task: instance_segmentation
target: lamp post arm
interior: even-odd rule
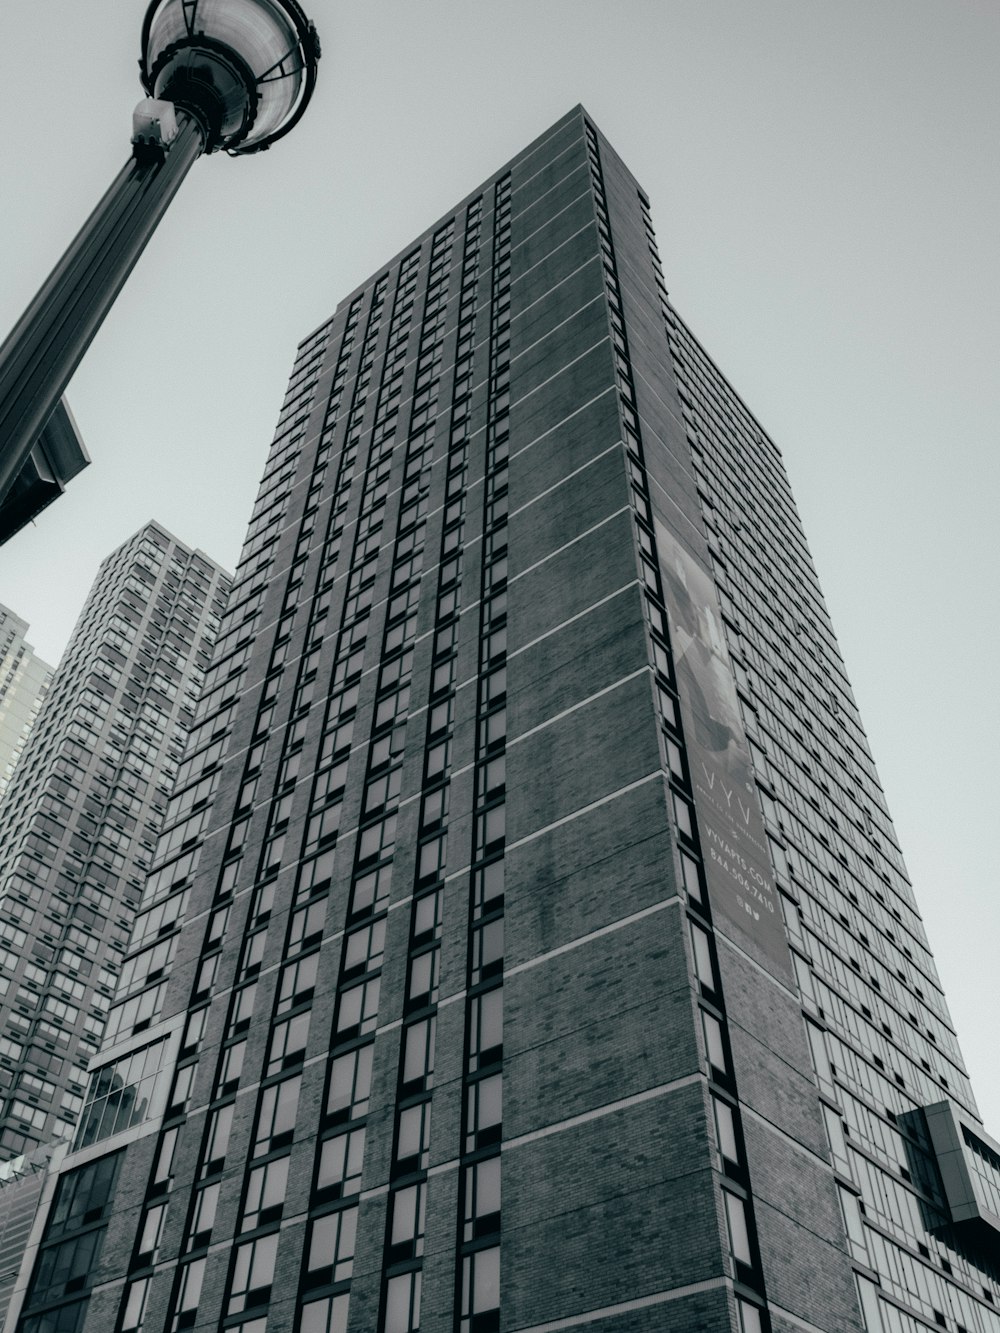
[[[176,138],[160,153],[141,152],[124,166],[0,349],[0,498],[4,495],[24,463],[65,390],[75,370],[180,185],[204,147],[204,130],[195,117],[176,111]]]

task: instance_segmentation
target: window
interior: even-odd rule
[[[740,1166],[742,1159],[737,1132],[736,1118],[732,1107],[717,1097],[712,1097],[718,1149],[722,1160],[722,1169],[731,1174]]]
[[[430,1090],[433,1085],[433,1078],[436,1026],[436,1018],[432,1016],[410,1026],[406,1029],[404,1039],[404,1052],[401,1095]]]
[[[247,938],[244,948],[240,966],[239,975],[239,980],[250,980],[258,974],[263,960],[267,936],[267,928],[256,931]]]
[[[702,1009],[702,1025],[710,1076],[723,1081],[727,1078],[728,1069],[722,1025],[716,1017]]]
[[[363,831],[359,840],[357,858],[359,866],[373,860],[389,858],[394,850],[397,816],[393,814]]]
[[[731,1254],[736,1264],[751,1267],[753,1263],[745,1202],[740,1198],[727,1190],[723,1191],[728,1224]],[[739,1276],[739,1267],[736,1274]]]
[[[464,1175],[464,1223],[463,1240],[469,1242],[499,1231],[501,1207],[501,1158],[496,1156],[466,1167]]]
[[[473,886],[473,898],[474,912],[477,919],[502,906],[504,889],[504,861],[500,859],[482,867],[474,873]]]
[[[502,1075],[496,1074],[469,1085],[467,1092],[466,1121],[467,1126],[465,1151],[469,1152],[499,1141],[502,1112]]]
[[[296,1076],[265,1088],[260,1096],[257,1130],[253,1147],[253,1156],[258,1156],[286,1145],[292,1141],[298,1104],[301,1076]]]
[[[163,1132],[161,1139],[149,1188],[151,1194],[166,1192],[169,1189],[172,1177],[172,1163],[178,1135],[178,1129],[174,1127]]]
[[[327,898],[322,898],[296,910],[293,915],[289,932],[288,946],[289,952],[299,949],[303,949],[319,942],[322,938],[327,908]]]
[[[713,964],[710,939],[707,933],[692,922],[690,926],[690,933],[693,950],[695,974],[703,989],[713,992],[717,989]]]
[[[316,1187],[318,1193],[325,1197],[340,1197],[359,1192],[364,1150],[365,1130],[360,1128],[324,1141],[321,1147]]]
[[[155,1262],[160,1242],[167,1209],[167,1203],[161,1203],[148,1208],[144,1216],[136,1251],[134,1263],[137,1268]]]
[[[420,1183],[396,1191],[392,1197],[392,1218],[389,1251],[386,1257],[387,1265],[422,1257],[425,1226],[426,1184]]]
[[[235,992],[233,1000],[228,1035],[235,1035],[247,1029],[249,1025],[255,1003],[257,988],[256,982]]]
[[[267,1304],[270,1298],[279,1234],[273,1233],[236,1247],[228,1300],[225,1308],[226,1316],[237,1314],[247,1309]]]
[[[281,975],[276,1013],[281,1014],[298,1005],[312,1000],[316,980],[319,956],[317,951],[286,966]]]
[[[440,938],[442,925],[442,891],[437,889],[429,893],[425,893],[414,901],[411,929],[410,948],[415,949]],[[436,964],[434,970],[436,974]]]
[[[188,1227],[188,1250],[199,1249],[207,1244],[212,1237],[212,1227],[215,1223],[215,1215],[219,1200],[220,1183],[216,1181],[214,1185],[207,1185],[195,1195],[195,1206],[191,1215],[191,1223]]]
[[[737,1302],[740,1316],[740,1325],[741,1333],[764,1333],[765,1328],[762,1312],[759,1308],[739,1298]],[[874,1333],[880,1329],[880,1324],[869,1321],[866,1326]]]
[[[325,1215],[312,1222],[306,1265],[308,1284],[313,1286],[330,1284],[348,1279],[352,1276],[357,1226],[358,1208],[355,1206]]]
[[[503,918],[497,918],[478,928],[473,935],[471,984],[473,985],[502,973],[503,961]]]
[[[431,1104],[426,1101],[399,1112],[395,1173],[401,1175],[428,1168]]]
[[[182,1267],[175,1300],[173,1317],[170,1327],[173,1333],[193,1326],[196,1320],[198,1303],[200,1298],[205,1269],[205,1259],[201,1258],[190,1262]]]
[[[436,1002],[438,997],[438,977],[440,958],[440,949],[434,948],[412,958],[410,962],[407,1001],[410,1008],[420,1008]]]
[[[93,1071],[75,1146],[79,1148],[88,1146],[134,1125],[161,1111],[166,1093],[169,1071],[162,1068],[167,1042],[163,1039]]]
[[[349,1307],[349,1294],[341,1294],[303,1305],[297,1333],[346,1333]]]
[[[244,1232],[281,1219],[287,1185],[289,1157],[284,1156],[253,1169],[249,1174],[240,1230]]]
[[[503,1026],[503,992],[501,986],[473,998],[469,1003],[468,1034],[469,1038],[468,1072],[473,1072],[487,1064],[493,1063],[502,1057]]]
[[[391,866],[384,866],[358,877],[354,882],[351,905],[351,915],[355,918],[363,914],[374,914],[383,910],[388,904],[391,880]]]
[[[209,1118],[209,1124],[203,1153],[202,1174],[207,1175],[223,1169],[233,1118],[234,1104],[231,1103],[212,1112]]]
[[[335,1120],[353,1120],[368,1113],[372,1070],[373,1045],[369,1043],[337,1057],[331,1063],[330,1079],[326,1110],[329,1117]]]
[[[128,1284],[123,1301],[120,1333],[141,1333],[143,1324],[150,1279],[143,1278]]]
[[[419,1328],[421,1285],[421,1274],[419,1270],[391,1277],[386,1285],[384,1333],[415,1333]]]
[[[380,979],[376,977],[341,992],[337,1015],[336,1035],[338,1040],[344,1040],[371,1032],[376,1028],[380,990]]]
[[[347,937],[344,956],[343,976],[348,977],[369,972],[381,966],[384,949],[385,933],[385,918],[373,922],[355,931]]]
[[[307,1011],[275,1025],[272,1031],[268,1061],[265,1071],[265,1077],[288,1069],[301,1063],[304,1058],[308,1037],[311,1013]]]
[[[500,1250],[498,1246],[476,1252],[462,1259],[462,1298],[460,1327],[461,1333],[495,1333],[500,1327]]]
[[[225,1048],[222,1053],[215,1095],[220,1096],[234,1091],[238,1086],[243,1067],[247,1044],[245,1039]]]

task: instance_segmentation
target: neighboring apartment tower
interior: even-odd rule
[[[644,193],[578,107],[355,293],[300,347],[217,649],[127,963],[132,985],[90,1086],[80,1129],[18,1288],[22,1333],[171,1333],[190,1328],[258,1333],[723,1333],[999,1331],[1000,1148],[983,1132],[777,450],[668,304]]]
[[[38,656],[26,641],[29,624],[0,603],[0,802],[4,796],[29,733],[50,685],[53,669]]]
[[[128,937],[228,591],[229,577],[201,553],[191,551],[156,523],[150,523],[103,561],[0,812],[0,1162],[32,1151],[39,1145],[71,1134],[81,1107],[88,1063],[98,1048]]]

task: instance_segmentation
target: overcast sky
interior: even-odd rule
[[[234,566],[297,341],[330,315],[338,300],[577,102],[583,102],[650,194],[668,284],[677,307],[782,449],[989,1131],[1000,1138],[997,959],[1000,942],[996,765],[1000,742],[997,666],[1000,151],[1000,9],[994,0],[357,0],[308,0],[325,45],[316,98],[301,126],[271,152],[243,161],[217,156],[196,165],[70,387],[69,399],[94,462],[51,509],[0,552],[0,599],[30,621],[36,650],[57,661],[102,557],[151,517],[229,568]],[[0,88],[8,128],[2,141],[0,336],[9,329],[128,154],[143,0],[4,0],[0,15]]]

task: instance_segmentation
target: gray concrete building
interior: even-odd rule
[[[924,933],[777,449],[674,310],[666,293],[645,193],[578,107],[343,301],[332,318],[300,345],[211,668],[125,962],[131,982],[92,1074],[78,1134],[35,1232],[16,1295],[22,1333],[174,1333],[187,1328],[260,1333],[919,1333],[928,1328],[1000,1333],[1000,1148],[980,1123]]]
[[[149,523],[103,561],[0,810],[0,1161],[18,1158],[71,1133],[83,1103],[88,1064],[99,1047],[113,991],[191,717],[228,589],[228,576],[199,552],[191,551],[156,523]]]
[[[37,655],[27,641],[28,623],[0,603],[0,802],[5,794],[29,733],[50,685],[53,669]]]

